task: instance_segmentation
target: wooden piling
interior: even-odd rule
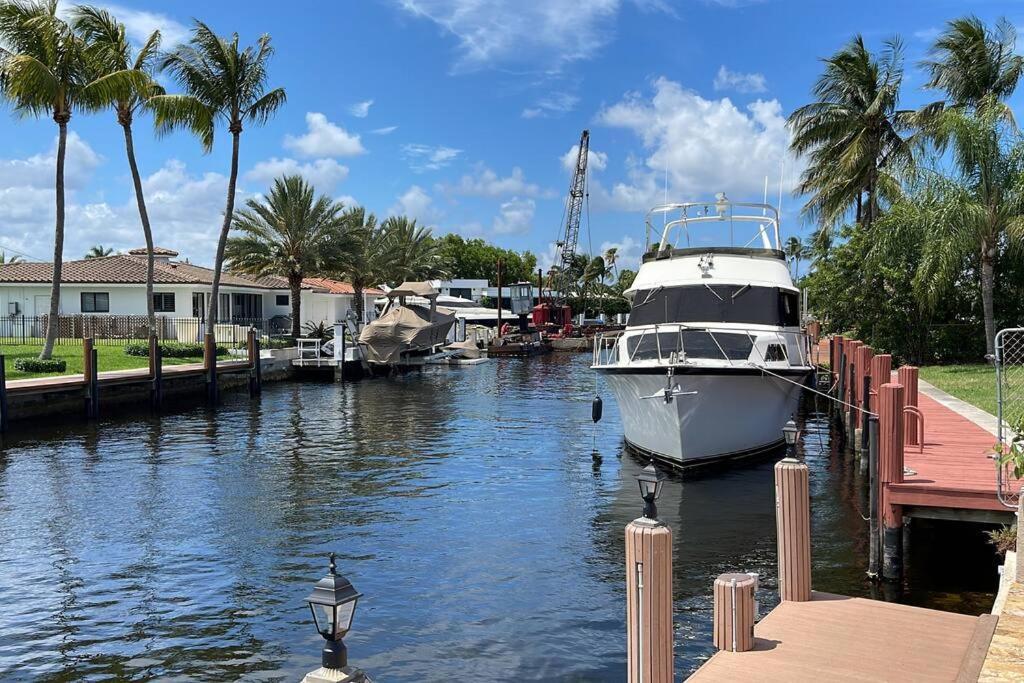
[[[845,401],[846,384],[845,379],[847,373],[846,366],[846,357],[841,348],[837,354],[837,359],[839,363],[839,367],[837,379],[837,391],[836,396],[840,402]],[[839,403],[837,408],[838,412],[838,422],[841,427],[845,427],[843,417],[846,413],[845,408],[842,403]]]
[[[870,375],[871,360],[874,354],[871,346],[865,345],[860,346],[857,350],[856,364],[858,369],[856,384],[857,395],[856,396],[856,405],[862,408],[865,400],[864,391],[864,378]],[[858,410],[855,414],[855,428],[862,428],[864,425],[861,416],[864,414]]]
[[[152,410],[160,410],[162,403],[162,386],[163,382],[162,359],[162,351],[159,339],[156,335],[151,335],[149,339],[149,373],[151,382],[150,393],[150,401]]]
[[[83,340],[83,372],[85,388],[85,410],[87,418],[96,419],[99,415],[99,408],[98,403],[99,399],[98,378],[98,353],[94,346],[94,341],[90,336]]]
[[[672,603],[672,532],[667,525],[639,518],[627,525],[625,531],[627,588],[627,659],[628,681],[632,683],[672,683],[674,676]]]
[[[879,421],[877,415],[870,415],[867,420],[868,442],[869,486],[869,549],[868,576],[873,579],[878,578],[880,566],[880,547],[878,507],[879,493]]]
[[[6,368],[5,355],[0,353],[0,433],[6,433],[8,426],[8,409],[6,379]]]
[[[258,341],[255,328],[251,326],[247,333],[247,358],[249,366],[248,387],[250,397],[254,397],[260,393],[259,379],[258,375],[260,366]]]
[[[914,366],[901,366],[898,370],[898,382],[904,386],[905,392],[905,405],[918,407],[919,379],[919,369]],[[904,438],[907,445],[919,446],[918,430],[920,418],[910,410],[910,417],[905,419],[904,430]]]
[[[858,370],[855,360],[849,366],[849,375],[847,379],[849,388],[848,394],[846,398],[846,432],[847,436],[851,441],[855,442],[857,404],[857,393],[856,386]]]
[[[784,601],[809,601],[811,592],[810,518],[809,501],[809,475],[807,465],[793,458],[786,457],[774,466],[776,502],[777,536],[780,599]]]
[[[904,388],[901,384],[887,383],[879,388],[878,412],[879,418],[879,455],[880,517],[882,524],[882,576],[888,580],[898,580],[902,573],[902,507],[891,502],[887,484],[903,482],[904,454],[903,450],[904,436],[904,421],[903,416]]]
[[[856,442],[855,447],[858,453],[866,454],[869,446],[868,442],[869,440],[867,418],[872,409],[872,377],[870,371],[864,375],[862,382],[861,422],[861,426],[857,431],[858,438]]]
[[[215,336],[211,333],[204,334],[204,367],[207,377],[208,401],[211,406],[216,404],[218,400],[218,393],[216,367],[217,363]]]
[[[717,649],[734,652],[743,652],[751,650],[754,644],[755,598],[756,580],[754,576],[744,573],[726,573],[717,577],[713,587],[714,597],[713,642]]]

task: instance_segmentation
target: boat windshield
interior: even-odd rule
[[[646,216],[646,251],[668,251],[675,248],[722,246],[771,249],[777,250],[781,248],[778,211],[770,205],[761,203],[732,202],[720,192],[715,201],[704,202],[671,203],[653,207]]]

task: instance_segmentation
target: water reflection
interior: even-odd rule
[[[4,440],[0,463],[0,678],[64,680],[125,678],[294,679],[318,665],[320,642],[302,600],[323,571],[326,552],[336,550],[342,570],[364,594],[348,644],[352,659],[382,680],[621,680],[624,674],[624,592],[622,528],[641,508],[634,476],[643,464],[623,452],[616,405],[586,366],[587,357],[554,355],[524,362],[510,359],[461,368],[437,368],[383,382],[267,385],[260,400],[229,392],[220,410],[184,409],[156,418],[145,413],[88,424],[34,426]],[[710,586],[717,573],[739,569],[762,573],[766,607],[775,588],[772,459],[744,467],[667,482],[658,510],[674,529],[678,671],[691,671],[710,653]],[[862,475],[846,451],[833,444],[819,406],[805,405],[802,451],[811,469],[815,580],[818,589],[866,595]],[[908,595],[920,605],[944,599],[964,585],[983,602],[995,579],[942,576],[936,585],[914,575]],[[595,426],[589,417],[594,390],[605,397],[604,419]],[[916,543],[911,567],[930,565],[918,552]]]

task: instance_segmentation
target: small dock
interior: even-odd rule
[[[808,602],[783,602],[755,626],[754,648],[747,652],[718,651],[689,680],[702,683],[709,682],[757,681],[787,683],[810,681],[817,683],[828,681],[977,681],[995,623],[993,617],[976,617],[866,599],[815,592]]]

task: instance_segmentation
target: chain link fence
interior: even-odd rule
[[[1006,454],[1023,447],[1024,429],[1024,328],[1009,328],[998,331],[995,341],[995,358],[997,389],[998,447],[1002,459],[997,461],[997,478],[999,499],[1006,506],[1014,509],[1018,507],[1020,491],[1018,486],[1014,484],[1014,463]]]

